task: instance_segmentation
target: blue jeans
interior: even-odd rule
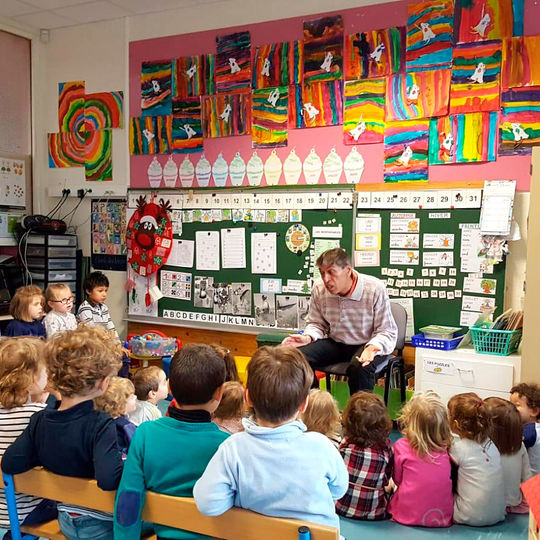
[[[61,510],[58,514],[58,520],[62,531],[69,540],[113,540],[113,522],[111,516],[111,520],[104,520],[85,515],[75,517]]]

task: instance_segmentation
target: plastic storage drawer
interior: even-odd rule
[[[62,283],[68,286],[75,295],[76,289],[76,282],[74,281],[66,281]],[[34,279],[33,284],[43,289],[43,290],[47,289],[44,281],[35,280]]]
[[[77,247],[77,236],[59,235],[48,235],[48,245],[52,246]],[[33,244],[42,245],[46,244],[47,237],[43,235],[30,235],[27,240],[27,244]]]
[[[76,248],[68,247],[60,247],[50,246],[47,248],[44,246],[33,245],[28,245],[26,249],[26,253],[27,257],[45,257],[47,253],[48,257],[61,258],[76,258]]]
[[[47,276],[47,281],[61,282],[74,281],[76,280],[76,270],[49,270]],[[33,279],[38,280],[45,280],[45,272],[31,271],[31,275]]]
[[[27,257],[27,263],[29,267],[40,268],[45,268],[47,265],[48,260],[48,269],[53,270],[76,269],[76,259],[50,259],[31,257]]]

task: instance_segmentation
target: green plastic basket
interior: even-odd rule
[[[522,330],[497,330],[492,328],[492,323],[482,323],[482,324],[471,326],[470,330],[474,347],[477,353],[505,356],[509,355],[517,350],[521,339]]]

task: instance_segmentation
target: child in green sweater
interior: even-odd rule
[[[170,392],[176,400],[176,406],[169,409],[169,416],[141,424],[134,434],[117,494],[114,516],[114,540],[139,538],[141,533],[141,514],[144,504],[146,490],[179,497],[193,497],[193,485],[200,477],[219,446],[229,435],[220,430],[211,420],[211,415],[218,406],[221,399],[226,374],[223,359],[211,346],[192,344],[184,346],[173,358],[170,367],[169,384]],[[158,537],[181,539],[201,539],[201,535],[155,524],[155,531]]]

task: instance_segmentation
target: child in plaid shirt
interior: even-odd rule
[[[382,400],[375,394],[362,391],[354,394],[350,399],[343,413],[344,440],[339,447],[349,474],[349,487],[346,494],[336,503],[336,510],[338,514],[348,518],[366,520],[380,520],[388,518],[387,510],[388,498],[385,489],[389,483],[393,472],[393,451],[388,439],[392,425],[388,412]]]

